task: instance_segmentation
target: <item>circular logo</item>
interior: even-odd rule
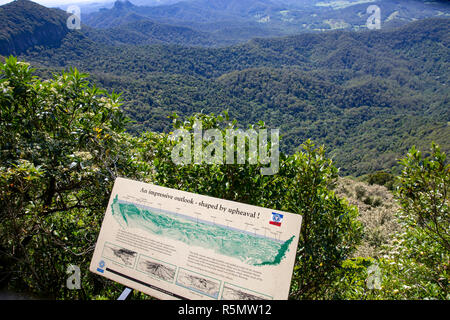
[[[104,268],[105,264],[105,263],[102,259],[99,263],[99,267],[102,268]]]
[[[281,220],[281,216],[279,214],[275,214],[274,212],[273,217],[273,221],[278,222],[282,221]]]

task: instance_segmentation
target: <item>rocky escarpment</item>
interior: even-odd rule
[[[50,9],[30,1],[26,0],[17,0],[0,7],[0,55],[20,54],[35,46],[58,46],[69,31],[67,27],[66,22],[68,16],[64,11],[56,9]]]

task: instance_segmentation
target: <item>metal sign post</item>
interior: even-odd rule
[[[125,288],[123,292],[121,294],[117,300],[126,300],[130,294],[133,290],[127,287],[128,288]]]

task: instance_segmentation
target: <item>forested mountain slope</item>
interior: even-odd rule
[[[137,19],[135,22],[131,22],[115,27],[104,29],[84,28],[85,34],[88,38],[96,42],[108,45],[137,45],[156,44],[160,43],[165,44],[177,44],[193,46],[203,46],[208,47],[226,43],[224,40],[220,41],[210,33],[198,31],[187,27],[170,25],[161,23],[156,23],[152,21],[144,19],[144,20]]]
[[[218,41],[215,36],[207,32],[194,30],[183,26],[176,26],[154,22],[135,13],[127,11],[127,3],[117,1],[113,9],[115,13],[101,19],[100,28],[90,27],[85,24],[82,18],[79,30],[69,30],[69,26],[75,21],[68,19],[70,14],[58,9],[50,9],[28,0],[18,0],[0,7],[0,54],[6,55],[23,53],[34,47],[59,47],[69,31],[73,33],[77,33],[90,40],[101,44],[112,45],[118,45],[129,44],[136,45],[164,43],[194,46],[213,46],[228,43],[224,40]],[[102,27],[104,25],[110,26],[108,28]]]
[[[19,54],[36,45],[55,46],[59,46],[62,40],[69,31],[66,25],[66,20],[68,16],[65,12],[57,9],[49,9],[30,1],[22,0],[18,0],[0,7],[0,54],[4,55],[11,54]]]
[[[305,33],[294,36],[269,39],[255,39],[242,44],[220,48],[187,47],[175,45],[110,46],[90,38],[87,30],[71,31],[56,45],[35,47],[22,56],[44,74],[63,68],[74,67],[91,74],[95,80],[110,91],[123,92],[124,103],[123,108],[134,121],[128,129],[133,132],[145,130],[168,131],[170,120],[166,117],[174,112],[184,116],[200,111],[217,113],[226,109],[243,124],[264,120],[268,126],[281,128],[283,151],[292,152],[308,138],[325,145],[343,174],[357,175],[394,167],[399,155],[404,154],[413,143],[424,148],[433,140],[441,144],[444,151],[449,151],[450,131],[449,85],[450,41],[450,18],[436,18],[417,21],[396,29],[382,29],[378,31],[334,31],[319,33]]]
[[[395,166],[397,156],[414,144],[424,146],[434,139],[448,151],[450,138],[449,78],[449,49],[450,19],[432,19],[417,22],[395,30],[368,32],[345,32],[339,31],[317,34],[308,34],[276,39],[255,39],[245,44],[217,49],[195,48],[162,45],[109,47],[99,46],[76,34],[71,34],[60,48],[32,52],[25,58],[44,68],[60,68],[70,65],[89,72],[106,88],[124,92],[125,103],[123,107],[135,122],[130,130],[139,131],[144,129],[167,130],[169,122],[167,116],[175,111],[183,116],[199,111],[214,112],[229,109],[232,116],[246,123],[262,118],[270,127],[280,127],[283,137],[282,148],[290,153],[308,138],[325,144],[344,174],[361,174]]]
[[[382,13],[382,27],[386,29],[419,19],[430,17],[450,17],[450,4],[442,1],[434,2],[404,0],[388,1],[384,0],[339,2],[333,1],[296,1],[292,2],[273,0],[194,0],[156,6],[139,6],[127,0],[118,0],[110,7],[93,12],[81,10],[81,33],[96,42],[108,45],[139,45],[163,43],[188,46],[221,47],[247,41],[256,37],[266,38],[297,34],[301,32],[317,32],[336,29],[356,30],[367,29],[366,23],[370,13],[366,12],[369,4],[378,6]],[[0,7],[0,53],[5,55],[9,53],[22,53],[35,46],[58,46],[68,31],[67,24],[68,14],[62,10],[46,8],[28,0],[19,0]],[[60,6],[65,10],[68,6]]]

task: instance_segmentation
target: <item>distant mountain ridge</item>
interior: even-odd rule
[[[92,13],[86,16],[82,15],[82,19],[83,23],[89,25],[90,27],[103,29],[108,28],[120,26],[120,25],[143,20],[149,20],[138,12],[138,7],[134,5],[129,1],[115,1],[113,7],[109,9],[100,9],[98,12]],[[95,20],[90,18],[95,16]]]
[[[88,38],[94,41],[108,45],[141,45],[161,43],[186,45],[193,46],[214,46],[218,44],[215,37],[209,33],[197,31],[186,27],[179,26],[175,26],[159,23],[144,19],[135,19],[135,21],[124,24],[118,26],[100,30],[96,29],[91,29],[87,30],[86,34]],[[222,40],[220,43],[223,44]]]
[[[52,28],[56,28],[54,37],[64,30],[65,12],[47,8],[21,0],[10,4],[9,10],[15,8],[16,21],[31,21],[33,25],[23,26],[10,20],[5,35],[18,34],[17,42],[23,45],[21,58],[29,62],[45,75],[70,67],[75,67],[84,72],[89,72],[96,83],[110,91],[123,92],[124,103],[123,108],[134,121],[127,129],[133,132],[146,130],[165,131],[170,127],[169,115],[175,112],[184,117],[200,111],[216,114],[226,109],[244,125],[263,120],[269,128],[278,127],[282,133],[281,148],[289,154],[308,138],[325,145],[342,174],[358,175],[394,167],[397,158],[415,143],[420,149],[427,148],[432,139],[442,145],[443,151],[450,151],[450,90],[450,18],[435,18],[416,21],[397,28],[384,28],[380,30],[359,32],[339,30],[324,32],[299,33],[292,36],[267,39],[259,38],[236,45],[214,48],[203,47],[216,45],[208,35],[221,30],[206,29],[203,34],[197,30],[155,22],[148,19],[101,30],[83,25],[80,31],[72,30],[50,42],[36,30],[47,21],[53,22]],[[39,22],[37,18],[27,20],[29,7],[45,19]]]
[[[108,28],[134,22],[138,19],[186,27],[199,31],[208,31],[213,33],[217,38],[218,43],[223,38],[228,40],[243,41],[264,35],[268,37],[296,34],[300,32],[320,31],[336,29],[345,29],[352,30],[367,29],[366,22],[370,15],[367,11],[368,5],[377,5],[380,9],[383,28],[394,27],[419,19],[440,16],[450,16],[450,3],[440,1],[430,2],[414,0],[336,1],[316,1],[256,0],[192,0],[157,6],[137,6],[133,4],[133,0],[118,0],[113,8],[101,10],[84,16],[84,22],[88,25],[98,28]],[[239,30],[246,34],[245,38],[239,35]],[[256,31],[253,35],[251,28]]]
[[[92,41],[107,45],[139,45],[160,43],[189,45],[194,46],[214,46],[218,44],[216,37],[209,33],[195,30],[187,27],[170,25],[151,21],[150,19],[144,18],[133,12],[123,13],[129,8],[136,8],[129,1],[116,1],[113,12],[117,12],[115,18],[106,17],[101,21],[109,22],[109,28],[101,29],[87,26],[82,21],[81,30],[70,30],[67,26],[67,21],[69,14],[62,10],[49,8],[27,0],[17,0],[0,7],[0,55],[21,54],[37,46],[50,47],[60,47],[65,37],[72,37],[83,38],[87,41]],[[228,43],[221,40],[221,44]]]
[[[157,6],[138,6],[127,0],[115,1],[112,8],[85,15],[82,11],[80,36],[105,45],[122,45],[177,44],[187,46],[217,47],[231,45],[258,37],[262,38],[277,37],[296,34],[307,31],[328,30],[341,27],[349,29],[367,29],[364,25],[367,16],[366,9],[368,3],[358,3],[338,10],[333,7],[316,7],[319,2],[268,0],[193,0]],[[59,46],[70,30],[66,26],[68,14],[62,10],[46,8],[28,0],[18,0],[0,7],[0,55],[23,53],[35,46]],[[379,4],[383,11],[383,28],[403,24],[412,19],[436,15],[450,16],[450,4],[434,2],[429,4],[419,1],[408,1],[413,4],[404,10],[406,0],[396,0],[392,1],[380,0],[369,3]]]

